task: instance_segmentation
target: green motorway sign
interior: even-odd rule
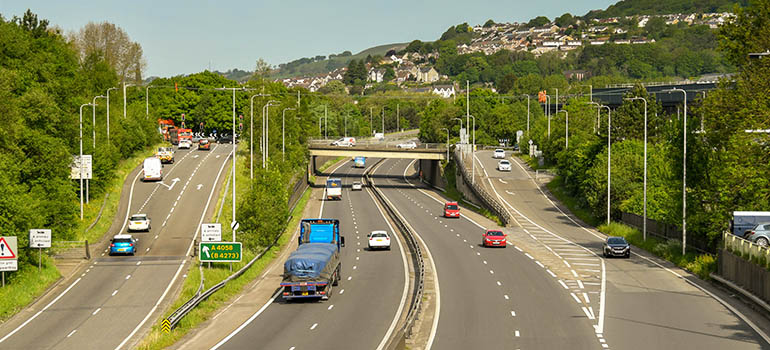
[[[241,247],[241,242],[202,242],[199,246],[199,256],[201,262],[239,262],[242,260]]]

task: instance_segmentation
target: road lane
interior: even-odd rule
[[[635,254],[629,259],[603,259],[606,267],[606,303],[604,336],[614,349],[665,348],[695,348],[754,349],[768,347],[752,328],[716,300],[692,284],[666,270],[646,257]],[[533,180],[534,174],[525,171],[519,160],[514,158],[511,173],[498,172],[491,151],[479,151],[477,155],[477,176],[484,176],[485,170],[490,181],[481,181],[491,192],[491,187],[519,213],[508,207],[509,212],[523,225],[527,225],[525,216],[538,225],[600,255],[604,235],[592,229],[583,228],[574,220],[563,213],[544,195]],[[581,277],[595,275],[597,268],[591,260],[586,260],[575,266]],[[557,248],[554,241],[539,240],[540,244]]]
[[[134,190],[128,213],[145,212],[153,219],[151,232],[133,234],[139,238],[137,254],[133,257],[105,255],[109,241],[93,247],[95,259],[62,285],[73,285],[74,280],[79,281],[62,297],[57,288],[33,305],[27,313],[21,313],[0,328],[3,349],[35,349],[39,348],[78,349],[86,348],[105,349],[114,348],[137,327],[166,289],[184,259],[197,223],[188,218],[201,216],[203,208],[201,201],[210,191],[186,192],[181,201],[177,199],[184,186],[178,183],[169,191],[163,184],[138,182],[133,185]],[[213,189],[215,176],[231,150],[230,146],[217,145],[211,152],[191,151],[177,152],[175,164],[164,166],[164,183],[175,178],[186,179],[193,178],[207,184],[207,188]],[[171,218],[178,216],[187,218],[187,222],[182,222],[171,230],[180,233],[177,239],[163,243],[164,256],[153,256],[146,250],[155,246],[155,236],[162,237],[170,235],[158,218],[166,216],[171,208],[175,208]],[[123,226],[125,211],[120,211],[111,228],[119,228]],[[35,312],[58,297],[57,301],[36,317],[29,317],[28,312]],[[141,167],[129,174],[128,181],[134,181]],[[121,201],[126,201],[128,193],[124,193]],[[129,344],[139,340],[131,338]],[[120,207],[126,209],[126,203]]]
[[[384,177],[375,179],[385,194],[420,235],[429,247],[436,265],[441,286],[441,310],[436,337],[432,346],[436,349],[467,349],[481,346],[488,348],[597,349],[601,345],[578,305],[569,295],[563,293],[561,285],[534,261],[512,247],[506,249],[484,248],[480,246],[483,225],[467,216],[460,219],[446,219],[442,217],[443,200],[416,181],[414,186],[403,177],[406,169],[409,176],[417,173],[410,160],[388,160],[377,173]]]
[[[222,349],[240,349],[252,347],[256,344],[265,349],[331,349],[340,347],[354,349],[376,349],[390,328],[393,320],[398,316],[399,306],[404,294],[406,260],[400,243],[393,238],[391,251],[370,251],[366,249],[368,241],[366,236],[370,231],[382,229],[392,232],[368,191],[350,191],[352,181],[360,181],[364,169],[353,167],[353,162],[344,162],[340,167],[332,171],[330,177],[340,177],[343,183],[343,196],[341,201],[324,201],[321,217],[339,219],[342,233],[346,240],[346,246],[342,250],[341,258],[342,264],[340,285],[333,288],[331,297],[325,301],[302,301],[286,303],[278,297],[257,317],[217,348]],[[374,163],[374,159],[366,159],[369,166]]]

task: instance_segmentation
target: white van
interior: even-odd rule
[[[350,147],[355,146],[357,140],[353,137],[345,137],[335,141],[330,145],[337,146]]]
[[[158,181],[162,180],[162,167],[161,160],[155,157],[151,157],[144,160],[143,167],[143,176],[142,181],[153,181],[157,180]]]

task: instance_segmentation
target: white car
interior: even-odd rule
[[[383,249],[390,250],[391,245],[390,242],[390,238],[387,232],[379,230],[381,231],[372,231],[368,236],[369,241],[368,244],[369,250],[379,249]]]
[[[356,139],[352,137],[345,137],[331,143],[332,146],[353,147],[356,143]]]
[[[503,159],[498,162],[498,166],[497,167],[498,171],[511,171],[511,165],[510,161]]]
[[[361,182],[353,182],[351,188],[351,190],[356,191],[360,191],[362,190],[362,186]]]
[[[494,151],[493,158],[498,159],[496,158],[503,159],[505,158],[505,151],[502,149],[497,149]]]
[[[145,231],[149,232],[151,228],[151,221],[146,214],[135,214],[130,217],[128,227],[128,231]]]
[[[417,148],[417,146],[415,142],[404,142],[406,143],[401,143],[397,145],[397,148],[406,149],[413,149]]]
[[[178,146],[179,149],[185,148],[186,149],[190,149],[192,146],[192,141],[190,140],[184,139],[186,140],[180,140]]]

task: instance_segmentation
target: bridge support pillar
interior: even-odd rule
[[[418,163],[418,168],[420,176],[421,181],[429,185],[434,187],[445,188],[446,184],[442,175],[441,163],[437,160],[420,159]]]

